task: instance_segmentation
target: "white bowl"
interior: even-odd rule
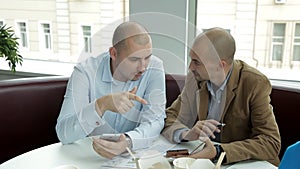
[[[210,161],[212,160],[206,159],[198,159],[188,168],[191,169],[198,169],[200,165],[201,167],[201,169],[214,169],[215,167],[215,165]]]
[[[179,158],[178,158],[173,161],[174,169],[186,169],[188,165],[189,168],[196,159],[188,157],[181,157]]]

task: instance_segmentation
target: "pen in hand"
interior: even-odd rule
[[[226,124],[225,123],[221,123],[216,126],[219,128],[224,127]]]
[[[205,144],[205,142],[201,142],[196,148],[192,150],[190,154],[192,154],[198,150],[201,146]],[[226,124],[225,123],[221,123],[216,126],[219,128],[224,127]]]
[[[192,150],[190,154],[192,154],[197,150],[203,145],[205,144],[205,142],[201,142],[194,150]]]

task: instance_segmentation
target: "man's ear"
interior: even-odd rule
[[[110,47],[109,50],[110,56],[112,60],[115,60],[117,56],[117,51],[115,47]]]
[[[226,61],[225,60],[221,60],[219,66],[223,68],[223,69],[228,65]]]

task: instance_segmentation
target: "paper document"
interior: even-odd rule
[[[165,138],[161,137],[161,138],[154,142],[153,145],[148,148],[138,150],[134,152],[135,157],[139,158],[144,157],[150,154],[155,154],[160,153],[158,154],[164,155],[165,154],[167,150],[174,148],[178,144],[173,144],[167,141]],[[116,168],[121,169],[137,169],[136,164],[130,155],[126,153],[123,154],[115,157],[111,160],[109,160],[101,165],[100,169]]]

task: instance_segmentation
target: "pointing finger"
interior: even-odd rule
[[[136,94],[137,89],[136,85],[130,92],[129,90],[129,93]]]
[[[148,102],[144,99],[134,94],[130,93],[129,95],[129,99],[137,101],[141,103],[142,104],[148,104]]]

